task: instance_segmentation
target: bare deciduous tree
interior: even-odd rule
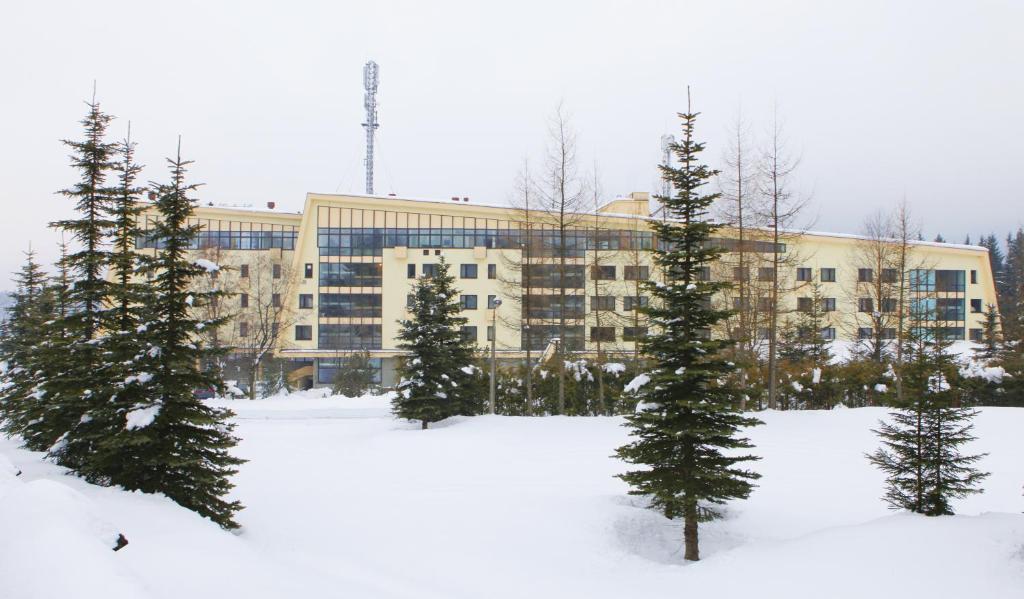
[[[577,255],[581,256],[574,230],[581,228],[588,197],[586,181],[578,173],[576,134],[571,124],[570,115],[560,103],[549,122],[547,151],[542,177],[537,187],[538,220],[544,228],[553,232],[554,238],[544,257],[553,260],[559,275],[557,290],[559,301],[557,328],[559,341],[557,345],[558,392],[557,405],[559,413],[565,413],[565,370],[568,324],[566,310],[568,266],[578,264]]]
[[[789,252],[784,256],[781,249],[788,241],[799,236],[797,221],[807,203],[807,199],[801,197],[793,190],[790,180],[800,160],[790,156],[786,148],[783,128],[775,111],[760,165],[760,190],[762,197],[761,213],[771,246],[770,257],[770,276],[767,308],[768,376],[768,407],[774,409],[777,405],[778,383],[778,358],[777,354],[780,305],[783,288],[782,266],[794,264],[798,259],[794,252]]]

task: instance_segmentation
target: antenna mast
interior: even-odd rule
[[[378,121],[376,96],[379,82],[379,66],[372,60],[365,64],[363,71],[365,93],[364,98],[364,105],[366,112],[366,121],[362,125],[366,130],[366,156],[364,161],[366,170],[366,194],[371,196],[374,192],[374,148],[375,132],[379,125]]]
[[[676,143],[676,138],[670,134],[666,134],[661,137],[661,147],[663,160],[662,165],[666,167],[671,167],[672,150],[671,146]],[[661,192],[662,198],[667,198],[671,196],[672,188],[672,182],[663,176],[662,179],[663,182]],[[663,199],[659,207],[654,214],[656,217],[660,211],[663,220],[667,220],[667,210]]]
[[[675,137],[670,134],[661,136],[661,148],[663,156],[663,165],[667,167],[671,166],[672,153],[671,146],[676,143]],[[662,196],[669,197],[672,190],[671,182],[667,179],[663,178]]]

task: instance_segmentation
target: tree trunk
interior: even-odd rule
[[[699,561],[698,532],[698,525],[697,506],[694,504],[686,507],[684,517],[684,559],[687,561]]]
[[[427,430],[428,428],[428,421],[424,420],[422,421],[421,422],[421,430]]]

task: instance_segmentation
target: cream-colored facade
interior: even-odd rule
[[[532,212],[528,228],[522,211],[458,200],[438,201],[385,197],[310,193],[301,213],[208,206],[197,207],[195,217],[204,228],[196,252],[214,253],[221,264],[233,267],[224,273],[221,288],[241,294],[249,282],[239,275],[242,265],[277,263],[288,282],[280,297],[289,316],[287,329],[279,331],[278,356],[304,364],[300,371],[307,383],[328,384],[340,359],[355,350],[366,348],[380,362],[385,385],[393,381],[397,356],[396,338],[414,280],[442,258],[450,265],[461,295],[468,296],[464,313],[480,348],[490,347],[488,327],[496,322],[498,356],[505,359],[521,358],[525,352],[523,305],[530,304],[530,341],[538,356],[552,337],[560,303],[560,258],[551,248],[557,233],[544,213]],[[566,342],[580,352],[594,353],[600,340],[602,352],[634,354],[634,337],[645,333],[634,307],[641,281],[659,276],[650,261],[649,198],[644,192],[611,201],[595,213],[574,217],[567,246],[564,311],[572,328]],[[872,295],[870,280],[884,275],[870,264],[884,243],[854,236],[807,232],[783,236],[780,267],[781,311],[792,316],[814,290],[830,302],[828,336],[851,342],[861,338],[888,300]],[[939,305],[951,339],[980,335],[983,306],[996,304],[995,289],[985,248],[914,241],[908,266],[913,265]],[[763,250],[765,235],[756,235],[761,247],[748,258],[752,290],[758,288],[759,269],[770,265],[771,250]],[[715,280],[731,280],[739,275],[729,254],[709,275]],[[530,271],[530,302],[524,302],[523,268]],[[727,307],[739,307],[733,290],[717,300]],[[499,309],[488,309],[489,295],[502,299]],[[735,232],[722,229],[719,238],[732,239]]]

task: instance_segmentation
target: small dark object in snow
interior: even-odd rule
[[[15,475],[16,477],[22,475],[23,472],[20,470],[18,470]]]
[[[128,545],[128,541],[124,535],[119,533],[115,546],[113,547],[113,551],[118,551],[124,547]]]

